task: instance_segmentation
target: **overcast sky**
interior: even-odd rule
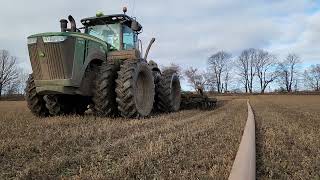
[[[152,37],[156,37],[156,41],[150,54],[150,58],[165,65],[171,62],[183,65],[184,67],[191,66],[204,68],[208,56],[221,49],[231,52],[236,57],[243,49],[253,47],[269,50],[281,58],[291,51],[300,55],[305,64],[320,63],[320,2],[313,0],[196,0],[163,0],[159,1],[143,0],[52,0],[29,0],[23,1],[1,0],[0,11],[0,49],[6,49],[19,58],[20,64],[30,70],[26,41],[26,36],[41,32],[59,31],[59,20],[66,17],[70,14],[74,16],[77,21],[84,17],[95,16],[96,10],[102,10],[105,14],[122,13],[122,6],[127,6],[129,15],[136,16],[145,29],[141,37],[145,48]]]

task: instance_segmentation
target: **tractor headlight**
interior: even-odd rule
[[[33,44],[37,43],[37,38],[36,37],[34,38],[27,38],[27,44]]]
[[[53,43],[56,42],[61,42],[67,39],[67,36],[45,36],[44,38],[43,36],[43,41],[44,43],[53,42]]]

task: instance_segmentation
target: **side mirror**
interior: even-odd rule
[[[134,21],[132,21],[131,25],[131,29],[134,31],[138,32],[141,31],[142,27],[135,19]]]

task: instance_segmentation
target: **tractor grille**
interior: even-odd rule
[[[33,72],[34,79],[42,79],[42,75],[40,62],[38,57],[39,57],[37,53],[37,44],[31,44],[33,45],[28,45],[29,54],[30,58],[30,60]]]
[[[37,44],[32,44],[28,46],[30,59],[33,71],[34,78],[37,80],[45,80],[66,79],[71,78],[74,55],[74,42],[75,42],[74,38],[70,37],[63,42],[59,43],[44,43],[41,37],[37,37]]]

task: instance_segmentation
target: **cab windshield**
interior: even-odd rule
[[[118,24],[110,24],[106,25],[100,25],[92,26],[88,28],[88,34],[89,34],[98,38],[106,42],[111,46],[110,49],[113,50],[120,50],[120,25]]]

